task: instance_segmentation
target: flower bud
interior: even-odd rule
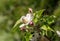
[[[21,31],[25,31],[27,29],[25,27],[21,27],[20,29]]]
[[[32,15],[33,11],[32,8],[29,8],[29,13],[31,13]]]
[[[35,24],[32,22],[32,21],[28,24],[32,26]]]

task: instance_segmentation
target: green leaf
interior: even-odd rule
[[[17,21],[13,27],[11,31],[11,32],[15,32],[17,28],[16,26],[20,23],[20,19],[18,20]]]
[[[39,17],[39,20],[42,14],[45,10],[46,9],[42,9],[42,10],[37,11],[34,13],[34,17],[33,21],[36,23],[38,20]]]
[[[41,9],[43,10],[38,11],[39,18],[40,18],[42,14],[45,10],[46,9]]]
[[[45,10],[46,9],[41,9],[43,10],[36,11],[36,13],[35,13],[37,18],[40,18],[42,14]]]
[[[25,37],[26,41],[29,41],[31,39],[32,35],[32,34],[29,33],[31,32],[27,32]]]
[[[55,32],[54,31],[54,30],[48,26],[48,30]]]
[[[53,16],[49,16],[46,21],[47,21],[47,22],[49,25],[53,23],[54,23],[54,17]]]
[[[20,23],[20,19],[18,20],[17,21],[13,27],[15,27]]]
[[[44,24],[41,28],[41,29],[46,30],[47,30],[46,24],[45,26]]]
[[[53,32],[55,31],[51,28],[49,27],[51,26],[46,25],[48,26],[44,25],[40,28],[47,31],[53,31]]]

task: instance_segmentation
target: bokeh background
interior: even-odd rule
[[[0,41],[20,41],[20,37],[18,33],[16,32],[13,34],[10,33],[11,30],[16,21],[23,15],[25,15],[28,11],[28,9],[29,7],[33,9],[34,12],[39,10],[42,9],[46,9],[45,14],[52,15],[56,15],[57,17],[56,22],[54,26],[55,28],[53,29],[58,30],[60,30],[60,0],[0,0]],[[59,39],[57,37],[57,40],[56,41]]]

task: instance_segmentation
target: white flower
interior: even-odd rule
[[[26,16],[26,17],[28,21],[28,23],[33,20],[33,18],[32,14],[28,13]]]
[[[32,14],[29,13],[25,16],[23,16],[19,19],[23,22],[23,21],[27,22],[25,21],[29,22],[32,21],[33,17]]]
[[[60,31],[56,31],[57,34],[60,38]]]
[[[19,19],[24,23],[18,27],[20,27],[20,28],[27,25],[32,21],[33,17],[29,12],[26,16],[23,16]]]
[[[25,24],[21,24],[19,27],[21,28],[25,26]]]
[[[29,8],[29,13],[26,14],[26,16],[22,16],[20,19],[22,23],[23,21],[23,24],[18,27],[22,27],[28,25],[32,20],[33,19],[32,10],[33,9]]]

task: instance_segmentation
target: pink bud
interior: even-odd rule
[[[32,8],[29,8],[29,12],[32,13],[33,12]]]
[[[25,27],[21,27],[20,29],[21,31],[25,31],[27,29]]]
[[[32,21],[28,24],[32,26],[33,25],[35,24],[33,23]]]

